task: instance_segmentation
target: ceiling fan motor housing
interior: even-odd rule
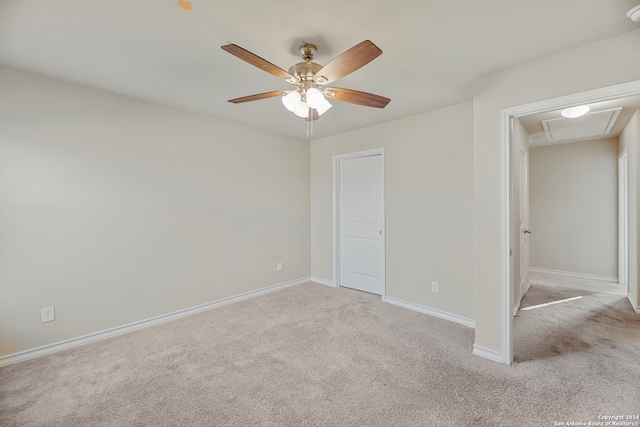
[[[296,64],[289,68],[288,73],[298,78],[302,81],[306,81],[311,80],[316,73],[322,69],[322,65],[312,62],[301,62]]]

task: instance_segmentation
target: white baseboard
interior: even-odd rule
[[[502,354],[499,352],[474,344],[473,347],[473,354],[477,356],[482,357],[495,362],[502,363],[507,363],[503,359]]]
[[[627,298],[629,302],[630,302],[632,307],[637,314],[640,314],[640,307],[638,307],[634,304],[636,303],[632,301],[630,295],[627,295]]]
[[[618,283],[618,277],[605,276],[601,276],[582,273],[569,272],[565,271],[556,270],[539,268],[535,268],[531,267],[528,271],[533,272],[552,274],[567,276],[583,279],[605,282]]]
[[[217,307],[262,295],[289,287],[306,283],[310,281],[309,277],[302,278],[274,285],[226,298],[185,309],[139,321],[105,330],[43,346],[0,357],[0,367],[56,352],[118,335],[164,322],[211,309]]]
[[[387,296],[383,296],[382,299],[385,302],[390,303],[405,308],[426,314],[435,317],[460,324],[471,328],[475,328],[475,320],[435,309]]]
[[[313,276],[309,279],[313,282],[316,283],[335,288],[337,288],[337,287],[333,281]]]

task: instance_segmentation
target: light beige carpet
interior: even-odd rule
[[[0,373],[0,426],[190,426],[250,425],[485,426],[552,426],[556,422],[597,420],[599,415],[640,414],[640,319],[619,296],[603,299],[607,307],[576,311],[567,321],[570,334],[549,319],[544,333],[526,317],[540,316],[543,309],[524,311],[516,320],[516,354],[520,362],[511,368],[471,355],[474,330],[385,303],[376,296],[347,289],[334,289],[312,283],[301,285],[120,336],[1,368]],[[580,339],[584,344],[564,346],[567,338]],[[608,328],[605,338],[599,328]],[[554,311],[563,304],[548,306]],[[583,337],[596,333],[596,339]]]

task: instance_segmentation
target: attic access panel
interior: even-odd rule
[[[589,113],[582,117],[570,119],[568,118],[560,118],[541,121],[548,141],[558,141],[607,135],[612,129],[623,107],[613,109]]]

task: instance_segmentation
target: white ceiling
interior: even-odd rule
[[[323,64],[356,44],[368,38],[383,50],[384,54],[358,71],[338,81],[335,86],[365,91],[391,98],[391,102],[384,110],[337,102],[315,125],[314,138],[330,135],[472,99],[472,78],[498,69],[640,28],[625,15],[639,0],[328,0],[319,3],[300,0],[191,0],[194,10],[186,11],[177,6],[178,0],[1,0],[0,5],[0,64],[143,99],[196,111],[296,137],[306,138],[306,123],[284,109],[278,97],[234,106],[225,100],[290,87],[287,83],[246,63],[219,48],[231,41],[285,69],[300,60],[297,49],[302,39],[319,47],[314,61]]]

